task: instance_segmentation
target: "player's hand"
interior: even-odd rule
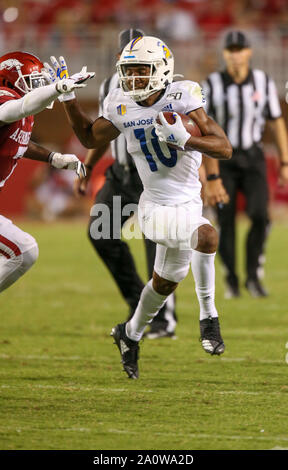
[[[184,149],[187,140],[191,137],[185,128],[179,115],[175,112],[172,114],[175,119],[175,123],[169,124],[166,120],[162,112],[160,112],[159,117],[161,124],[155,122],[155,130],[156,134],[160,141],[163,141],[167,143],[170,143]]]
[[[213,206],[213,207],[217,206],[220,207],[224,204],[227,204],[229,201],[229,196],[226,191],[224,186],[223,185],[221,178],[218,178],[218,179],[210,181],[206,181],[205,185],[204,186],[204,197],[209,205]]]
[[[280,186],[284,186],[288,184],[288,165],[284,165],[280,167],[279,176],[279,184]]]
[[[86,169],[84,164],[78,159],[76,155],[72,154],[67,154],[55,153],[51,152],[49,159],[50,164],[55,168],[60,169],[65,169],[74,170],[79,178],[87,176],[86,175]]]
[[[87,173],[84,178],[84,176],[80,176],[80,178],[75,179],[74,182],[74,193],[76,197],[82,196],[86,195],[89,181],[91,176],[92,171],[91,170],[87,168]]]
[[[51,83],[55,83],[60,80],[67,79],[69,78],[68,68],[67,67],[66,62],[63,56],[59,57],[59,63],[53,55],[50,59],[52,64],[51,66],[48,62],[44,62],[44,68],[42,72],[45,77],[47,82],[51,84]],[[73,91],[70,93],[60,94],[58,98],[59,102],[67,101],[75,98],[75,94]]]
[[[74,90],[78,88],[84,88],[87,84],[83,83],[95,76],[95,72],[87,72],[87,66],[82,67],[81,71],[69,77],[68,68],[66,62],[63,56],[59,56],[59,63],[53,55],[50,58],[52,66],[46,62],[44,64],[45,68],[44,73],[47,80],[50,80],[49,83],[56,83],[56,89],[60,94],[59,98],[58,96],[59,101],[67,101],[71,100],[75,98]]]

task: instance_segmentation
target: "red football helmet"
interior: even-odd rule
[[[31,91],[32,89],[45,86],[47,83],[42,73],[44,65],[35,55],[24,52],[18,51],[3,55],[0,59],[0,86],[11,88],[18,92],[22,96]]]

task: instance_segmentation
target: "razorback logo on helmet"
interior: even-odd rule
[[[1,70],[5,69],[10,70],[14,67],[20,67],[24,65],[24,64],[19,61],[15,59],[9,59],[0,63],[0,70]]]
[[[14,97],[14,95],[8,91],[6,90],[0,90],[0,97],[3,96],[10,96]]]

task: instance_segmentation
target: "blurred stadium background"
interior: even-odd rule
[[[174,51],[176,63],[175,71],[194,81],[200,81],[221,65],[221,50],[223,37],[228,29],[243,29],[250,36],[253,46],[253,65],[263,69],[275,79],[282,102],[283,110],[285,105],[285,85],[288,75],[288,0],[183,0],[8,0],[0,0],[0,50],[4,53],[14,50],[23,50],[37,54],[43,61],[49,59],[50,55],[64,55],[68,63],[70,72],[76,72],[83,65],[87,65],[89,70],[96,72],[96,77],[81,94],[81,100],[84,108],[96,117],[98,109],[98,91],[101,81],[115,70],[114,58],[117,50],[117,40],[119,31],[132,26],[142,28],[147,34],[160,36]],[[36,216],[37,208],[33,211],[33,196],[43,165],[23,160],[0,197],[0,211],[6,215],[24,215],[26,211]],[[75,153],[84,158],[85,150],[74,137],[66,121],[64,113],[58,102],[52,111],[45,111],[37,116],[33,138],[55,150]],[[271,193],[271,202],[287,203],[288,198],[287,190],[277,187],[277,163],[275,147],[270,143],[270,136],[268,131],[265,136],[265,145]],[[109,154],[98,164],[91,191],[92,198],[104,181],[103,172],[111,162]],[[238,208],[242,209],[244,203],[240,200]],[[11,188],[17,184],[17,194]],[[88,206],[81,209],[88,211]],[[287,121],[286,110],[284,116]]]

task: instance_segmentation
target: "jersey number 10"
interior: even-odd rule
[[[165,156],[160,146],[158,138],[155,132],[155,128],[152,129],[151,136],[152,136],[151,141],[154,150],[156,155],[162,164],[168,167],[174,167],[177,162],[177,150],[167,147],[171,157],[169,158]],[[146,139],[145,128],[141,128],[139,129],[135,129],[134,132],[135,136],[140,142],[141,149],[145,156],[150,168],[152,172],[158,171],[157,165],[152,155],[147,146]]]

